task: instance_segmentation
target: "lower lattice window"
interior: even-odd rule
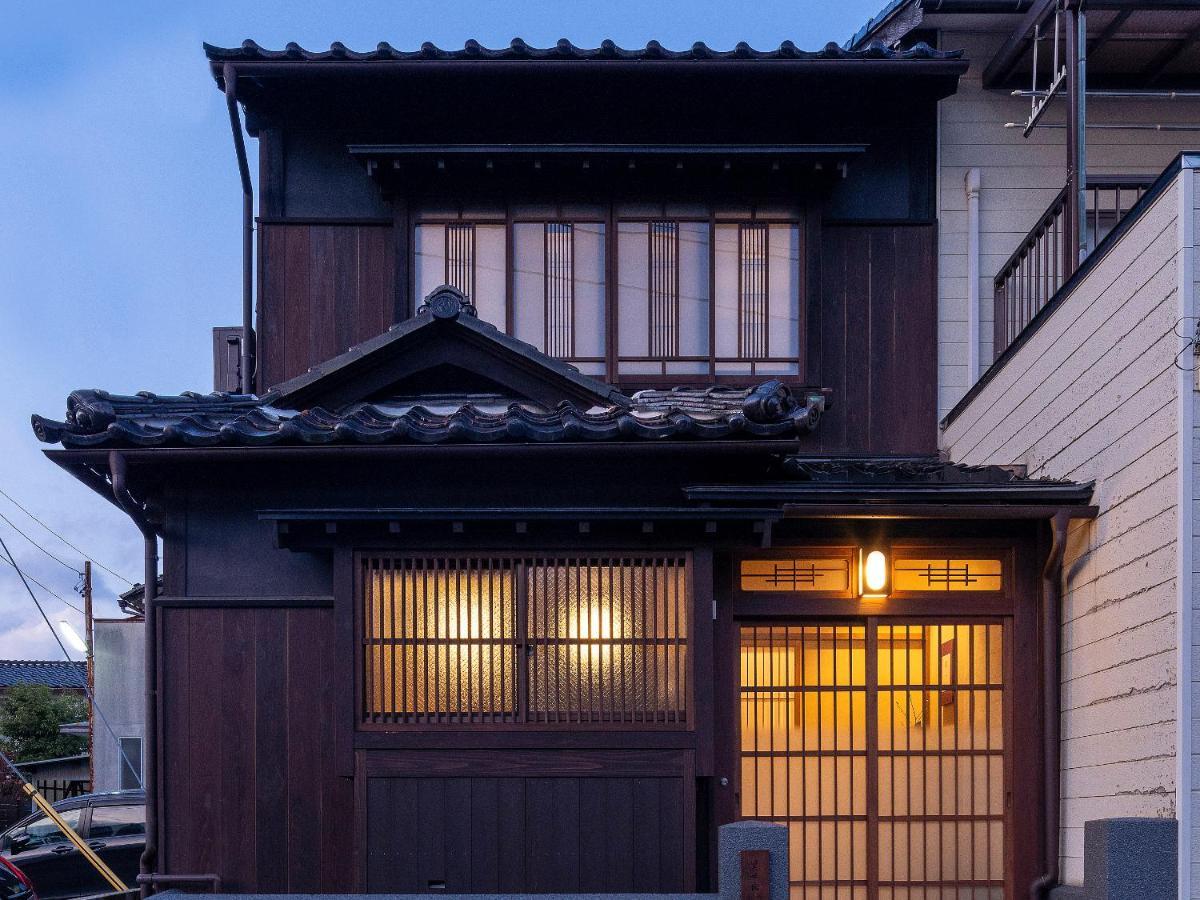
[[[495,723],[602,724],[669,727],[685,724],[688,704],[688,568],[685,556],[626,557],[364,557],[361,569],[364,722],[383,724],[490,724]]]

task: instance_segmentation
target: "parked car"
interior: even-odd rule
[[[31,881],[22,871],[9,860],[0,855],[0,900],[38,900]]]
[[[40,900],[53,900],[111,891],[111,887],[48,816],[37,811],[15,824],[0,837],[0,853],[26,875]],[[55,803],[54,808],[67,823],[130,888],[135,887],[140,858],[145,842],[145,792],[138,791],[82,795]],[[0,888],[0,900],[9,898]]]

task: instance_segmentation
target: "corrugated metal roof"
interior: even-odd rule
[[[0,660],[0,689],[22,684],[38,684],[53,688],[83,688],[86,684],[86,665],[83,661],[9,660]]]

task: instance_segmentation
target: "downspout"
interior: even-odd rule
[[[1043,671],[1042,676],[1043,708],[1045,713],[1043,758],[1044,820],[1044,838],[1046,872],[1033,882],[1030,891],[1031,900],[1041,900],[1059,880],[1060,769],[1060,666],[1059,647],[1061,583],[1069,517],[1067,510],[1059,510],[1052,519],[1052,543],[1042,574],[1042,635]]]
[[[157,534],[146,516],[145,509],[132,495],[127,485],[127,469],[125,457],[117,451],[109,451],[109,462],[113,495],[117,503],[130,517],[144,537],[144,611],[145,645],[144,670],[146,699],[142,781],[145,793],[145,845],[140,861],[140,876],[152,875],[156,872],[159,839],[157,773],[158,698],[157,669],[157,606],[158,558]],[[141,897],[146,898],[152,891],[152,885],[139,876]]]
[[[253,190],[242,127],[237,105],[237,75],[235,67],[230,63],[226,63],[223,68],[224,88],[241,181],[243,198],[242,233],[242,327],[240,378],[240,391],[244,394],[254,393],[254,380],[255,338],[254,334],[252,285],[253,281]]]
[[[968,219],[967,232],[967,294],[968,388],[976,383],[980,375],[980,201],[981,177],[979,168],[971,168],[966,172],[965,181]]]

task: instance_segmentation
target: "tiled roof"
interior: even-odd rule
[[[566,400],[552,407],[527,400],[489,394],[426,395],[352,404],[335,412],[320,408],[296,409],[274,406],[271,397],[226,394],[163,396],[147,393],[124,397],[97,390],[76,391],[69,398],[66,422],[32,416],[33,429],[40,440],[75,448],[132,446],[149,447],[183,447],[415,443],[476,443],[792,437],[815,429],[826,402],[820,392],[798,397],[777,380],[753,388],[737,389],[714,387],[639,392],[625,401],[586,408]]]
[[[888,0],[881,10],[870,18],[850,39],[845,45],[846,49],[857,48],[861,42],[899,8],[915,0]]]
[[[246,40],[239,47],[224,48],[204,43],[205,54],[211,62],[268,61],[317,62],[328,61],[375,62],[384,61],[443,60],[517,61],[532,60],[631,61],[792,60],[947,60],[961,57],[962,51],[939,51],[922,42],[906,50],[892,50],[877,43],[852,51],[831,42],[817,51],[801,51],[789,40],[774,50],[756,50],[743,41],[728,51],[713,50],[701,41],[684,50],[669,50],[653,39],[642,48],[623,48],[608,39],[595,48],[578,47],[565,38],[548,48],[534,48],[516,37],[507,47],[489,48],[469,39],[462,49],[444,49],[428,42],[411,51],[398,50],[384,41],[368,51],[353,51],[340,42],[334,42],[328,50],[309,50],[291,41],[281,50],[265,49],[252,40]]]
[[[0,689],[22,684],[31,684],[44,685],[51,688],[84,688],[86,684],[86,664],[80,661],[12,660],[0,660]]]

